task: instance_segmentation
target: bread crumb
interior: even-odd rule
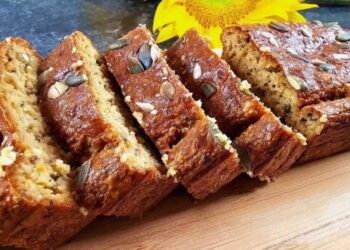
[[[324,123],[328,121],[328,118],[326,114],[324,114],[319,118],[321,119],[319,119],[321,123]]]
[[[139,112],[134,112],[132,113],[133,115],[141,126],[143,125],[143,114]]]
[[[3,148],[0,153],[0,177],[3,177],[4,175],[4,167],[7,166],[11,165],[16,161],[17,155],[15,151],[13,146],[7,146]]]
[[[126,96],[124,100],[126,101],[124,102],[131,102],[131,96],[127,95],[129,96]]]
[[[163,155],[161,159],[164,164],[167,164],[168,162],[169,157],[168,156],[167,154],[163,154]]]
[[[177,173],[175,169],[173,168],[169,168],[167,172],[167,176],[170,177],[174,177],[176,174]]]
[[[80,207],[79,210],[80,213],[85,216],[88,216],[89,212],[88,211],[85,207]]]

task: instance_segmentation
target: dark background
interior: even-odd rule
[[[20,36],[26,39],[44,56],[57,45],[62,38],[75,30],[80,30],[87,34],[95,43],[99,49],[103,49],[116,38],[129,31],[140,23],[145,23],[151,29],[154,12],[159,1],[127,0],[107,0],[103,1],[93,0],[76,0],[74,1],[66,0],[0,0],[0,39],[2,40],[8,36]],[[321,7],[323,8],[306,11],[303,13],[309,20],[318,19],[325,22],[337,21],[344,27],[350,28],[350,7]]]

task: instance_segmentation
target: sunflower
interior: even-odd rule
[[[159,32],[157,42],[162,42],[174,37],[183,35],[189,28],[194,28],[209,40],[213,48],[221,48],[220,35],[223,28],[228,25],[235,24],[268,23],[272,21],[306,22],[305,18],[297,11],[318,7],[317,5],[304,3],[300,0],[209,0],[163,0],[158,6],[154,17],[153,32]]]

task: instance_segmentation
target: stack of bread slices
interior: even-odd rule
[[[303,24],[273,23],[267,25],[232,26],[225,29],[222,35],[223,58],[215,54],[195,30],[188,31],[165,52],[158,47],[146,27],[141,25],[109,46],[102,56],[82,32],[75,32],[68,36],[43,60],[27,42],[19,38],[8,38],[0,44],[0,245],[33,249],[46,249],[58,247],[98,216],[141,216],[157,204],[180,184],[196,199],[203,199],[235,179],[241,172],[268,181],[275,179],[298,161],[310,161],[350,149],[350,32],[337,26],[325,27],[319,23]]]

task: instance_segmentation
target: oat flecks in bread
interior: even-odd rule
[[[162,158],[168,170],[168,174],[183,184],[195,198],[201,199],[214,192],[237,176],[240,170],[236,153],[230,144],[230,140],[220,132],[213,120],[206,117],[198,102],[193,99],[188,91],[179,80],[174,71],[170,69],[158,47],[154,42],[150,33],[145,27],[138,27],[121,39],[129,41],[127,45],[122,48],[111,48],[106,51],[105,56],[108,66],[120,86],[123,93],[128,100],[127,104],[140,124],[163,156]]]
[[[195,98],[202,100],[205,111],[210,115],[217,119],[219,127],[234,140],[239,154],[241,158],[241,164],[244,170],[251,176],[267,179],[272,179],[288,169],[301,155],[304,149],[304,142],[292,131],[281,123],[277,117],[258,100],[250,91],[250,84],[246,81],[241,81],[230,69],[226,62],[224,61],[212,51],[208,45],[195,30],[189,30],[185,35],[176,42],[167,51],[167,60],[169,64],[181,78],[186,87],[193,93]]]
[[[46,118],[57,138],[67,145],[83,164],[77,171],[77,188],[80,200],[89,207],[93,208],[106,215],[127,216],[140,216],[147,210],[155,205],[175,187],[174,181],[163,173],[164,166],[157,161],[142,138],[138,136],[138,132],[117,93],[112,89],[109,75],[103,59],[87,37],[80,32],[75,32],[66,38],[44,61],[41,67],[41,74],[47,74],[41,93],[41,106]],[[58,83],[63,83],[67,88],[60,92],[56,98],[50,98],[50,91]],[[45,73],[50,69],[49,74]]]
[[[33,50],[27,42],[19,38],[10,38],[0,44],[0,131],[1,135],[0,162],[0,245],[13,246],[34,249],[46,249],[60,245],[75,234],[95,217],[93,211],[86,211],[85,215],[80,212],[83,208],[78,206],[73,197],[72,179],[70,166],[64,162],[69,159],[54,142],[49,135],[37,103],[37,93],[38,89],[37,72],[41,60],[39,55]]]
[[[272,27],[265,25],[247,25],[227,27],[221,36],[224,46],[223,57],[240,77],[246,79],[252,84],[254,92],[259,95],[262,99],[276,114],[280,116],[291,126],[305,135],[308,140],[308,146],[300,161],[308,161],[320,158],[346,150],[350,148],[350,143],[348,139],[350,133],[348,88],[350,79],[350,50],[345,47],[349,43],[339,41],[339,35],[350,32],[339,27],[332,27],[328,28],[309,23],[310,24],[286,24],[289,28],[289,32],[280,32]],[[268,37],[273,37],[281,45],[277,47],[269,45]],[[260,48],[269,47],[271,51],[264,51]]]

